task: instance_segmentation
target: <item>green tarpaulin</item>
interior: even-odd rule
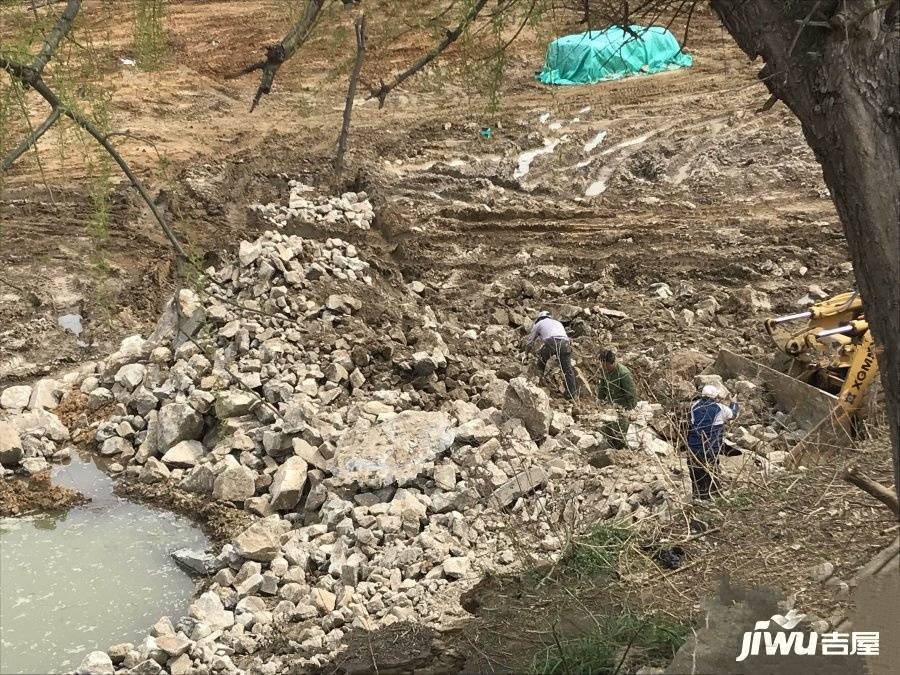
[[[558,38],[549,45],[543,70],[536,78],[546,84],[564,85],[585,84],[615,79],[639,73],[650,74],[672,69],[692,66],[692,57],[683,52],[675,37],[665,28],[656,26],[646,27],[633,25],[627,30],[617,26],[601,31],[592,31]]]

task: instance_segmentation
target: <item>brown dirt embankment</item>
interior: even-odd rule
[[[49,471],[40,473],[27,479],[13,478],[0,481],[0,517],[20,516],[39,511],[59,511],[68,509],[88,502],[88,498],[75,490],[52,484]]]

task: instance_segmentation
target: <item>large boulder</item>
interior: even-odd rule
[[[272,510],[284,510],[293,509],[298,504],[306,482],[308,466],[304,460],[297,456],[291,456],[277,470],[270,488],[271,498],[271,506]]]
[[[214,480],[212,493],[214,498],[224,501],[243,501],[254,496],[256,475],[254,471],[242,465],[230,465],[220,472]]]
[[[281,535],[290,528],[290,524],[282,519],[276,514],[262,519],[254,523],[238,535],[234,540],[235,551],[242,557],[258,562],[269,562],[279,555],[281,548]]]
[[[23,450],[20,437],[16,428],[11,424],[4,421],[0,421],[0,465],[11,467],[18,465],[23,456]]]
[[[444,412],[403,411],[394,418],[374,425],[361,417],[339,440],[329,466],[332,475],[344,484],[356,483],[372,488],[379,488],[394,484],[403,485],[413,481],[418,474],[433,467],[435,459],[452,445],[455,435],[450,416]]]
[[[215,630],[223,630],[231,627],[234,623],[234,617],[233,612],[225,610],[224,606],[222,601],[216,593],[212,591],[207,591],[191,604],[189,610],[189,615],[194,618],[207,624]]]
[[[163,453],[176,444],[184,440],[195,440],[201,437],[203,430],[203,419],[189,404],[174,402],[165,405],[160,409],[157,420],[158,428],[158,449]]]
[[[162,458],[162,462],[168,466],[174,468],[190,468],[196,465],[204,455],[204,449],[202,445],[199,441],[191,440],[186,440],[178,443],[165,452]]]
[[[147,340],[148,345],[156,347],[168,342],[175,348],[188,341],[197,333],[206,320],[206,314],[199,296],[191,289],[183,288],[178,292],[177,297],[171,297],[158,321],[154,331]]]
[[[537,441],[547,436],[552,418],[552,413],[549,397],[543,389],[522,377],[518,377],[511,380],[505,394],[502,412],[504,419],[520,419],[532,438]]]
[[[106,652],[100,651],[93,651],[88,654],[84,658],[76,671],[76,675],[112,675],[115,671],[111,658]]]
[[[258,397],[248,392],[235,389],[229,389],[218,394],[216,398],[214,410],[217,418],[222,419],[241,416],[247,414],[258,400]]]
[[[20,385],[8,387],[0,394],[0,407],[8,409],[21,410],[28,406],[32,393],[32,388],[27,385]]]
[[[46,378],[36,382],[33,388],[29,402],[28,407],[33,410],[38,409],[53,409],[57,407],[64,391],[63,385],[57,380]]]

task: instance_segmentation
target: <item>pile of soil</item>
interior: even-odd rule
[[[49,471],[34,475],[28,479],[14,478],[0,481],[0,517],[20,516],[37,511],[62,511],[91,501],[78,491],[56,485],[51,483]]]

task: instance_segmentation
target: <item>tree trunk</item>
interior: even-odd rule
[[[344,161],[351,121],[352,111],[356,90],[364,56],[366,43],[365,28],[365,12],[356,19],[355,25],[356,43],[357,49],[354,64],[351,71],[342,122],[342,126],[338,141],[334,169],[336,175],[340,175],[343,171]]]
[[[880,349],[878,360],[887,401],[896,485],[900,489],[900,284],[900,54],[900,36],[896,30],[897,0],[886,6],[881,0],[859,0],[852,2],[800,0],[794,4],[778,0],[711,0],[711,4],[741,49],[752,58],[761,57],[766,62],[759,75],[771,93],[786,104],[800,120],[805,137],[819,161],[845,233],[860,292],[866,307],[866,316]]]

